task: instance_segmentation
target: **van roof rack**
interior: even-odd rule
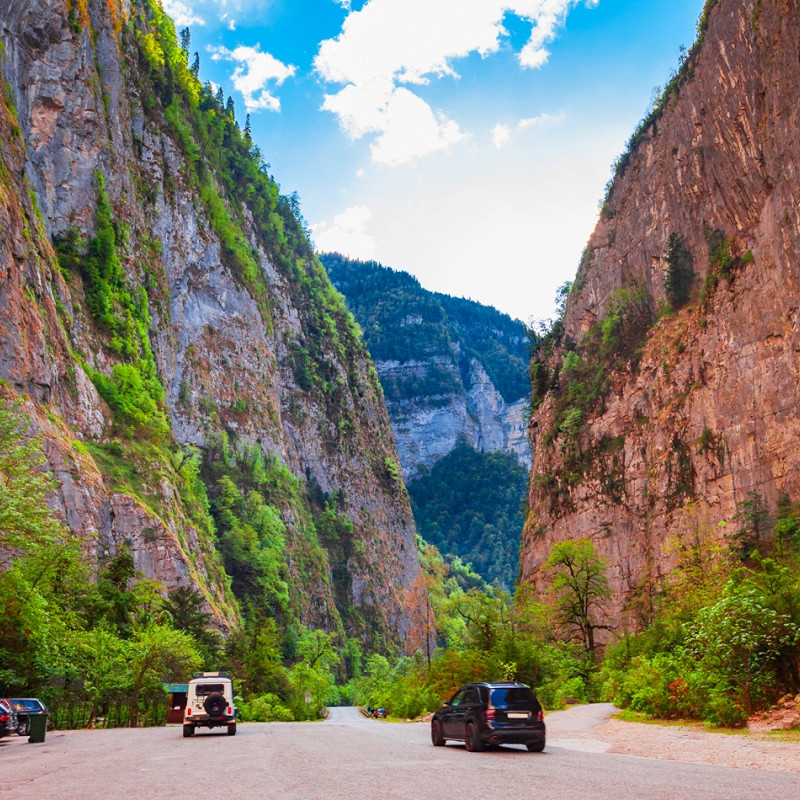
[[[207,672],[201,672],[193,673],[192,679],[211,678],[230,678],[231,676],[229,672],[219,671],[209,671]]]

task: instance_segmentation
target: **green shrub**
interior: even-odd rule
[[[268,722],[275,721],[293,721],[294,717],[291,711],[283,703],[278,696],[272,693],[266,693],[252,697],[247,701],[237,697],[237,706],[240,721]]]

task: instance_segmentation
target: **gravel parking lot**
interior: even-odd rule
[[[470,754],[459,743],[437,748],[430,746],[429,725],[366,720],[354,709],[334,709],[328,722],[241,724],[235,737],[207,730],[185,740],[180,727],[49,732],[45,744],[30,745],[21,736],[0,740],[0,762],[3,768],[2,792],[17,800],[130,798],[223,797],[227,800],[270,798],[285,800],[349,800],[356,798],[415,800],[430,794],[448,797],[466,792],[481,799],[501,793],[505,800],[520,800],[534,796],[558,800],[590,799],[641,800],[750,800],[754,797],[795,800],[800,796],[800,744],[710,733],[699,729],[629,723],[608,719],[613,707],[596,704],[548,714],[548,746],[543,754],[528,753],[524,747],[508,746],[496,751]]]

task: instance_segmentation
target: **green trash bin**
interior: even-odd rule
[[[45,742],[48,714],[42,713],[40,714],[30,714],[28,730],[29,734],[28,743],[41,743]]]

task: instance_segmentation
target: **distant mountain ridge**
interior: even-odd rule
[[[467,299],[426,291],[412,275],[379,264],[349,259],[334,253],[319,255],[334,285],[345,297],[349,307],[363,331],[364,339],[378,370],[397,443],[403,473],[408,479],[420,475],[464,441],[480,452],[512,452],[527,469],[531,464],[530,447],[525,429],[530,387],[528,373],[528,339],[525,324],[497,310]]]

